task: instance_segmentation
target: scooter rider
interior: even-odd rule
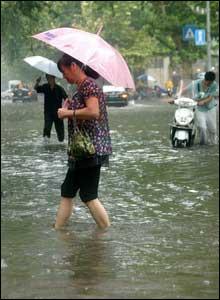
[[[200,140],[200,145],[208,144],[208,132],[211,144],[216,144],[217,142],[216,107],[216,103],[215,98],[217,91],[217,84],[215,80],[216,77],[214,72],[210,71],[205,73],[205,78],[194,81],[179,93],[179,96],[186,93],[192,91],[193,99],[197,101],[196,114],[196,118],[197,126],[199,130]],[[170,100],[169,103],[174,103],[174,100]]]
[[[165,87],[167,91],[168,96],[170,96],[171,97],[173,93],[173,88],[174,86],[172,80],[167,80],[165,83]]]

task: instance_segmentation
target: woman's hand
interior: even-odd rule
[[[66,108],[59,108],[57,114],[58,112],[58,118],[61,119],[68,118],[72,118],[73,116],[73,111]]]

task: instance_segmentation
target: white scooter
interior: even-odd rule
[[[168,124],[170,125],[170,137],[172,145],[176,148],[179,147],[188,147],[193,145],[196,134],[195,115],[195,108],[197,104],[197,102],[192,99],[181,97],[183,98],[178,98],[174,100],[174,104],[178,106],[177,110],[175,112],[174,119],[172,124]]]

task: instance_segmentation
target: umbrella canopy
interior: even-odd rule
[[[140,75],[136,78],[139,80],[145,80],[148,81],[146,80],[152,81],[156,81],[156,80],[153,76],[145,74],[141,74],[143,75]]]
[[[114,48],[103,39],[99,35],[76,29],[70,28],[59,28],[33,35],[33,37],[46,43],[75,58],[80,61],[85,65],[87,65],[93,69],[106,80],[110,83],[115,86],[121,86],[135,90],[134,82],[127,65],[121,54]]]
[[[61,72],[59,70],[56,63],[54,62],[53,61],[41,56],[33,56],[25,58],[24,57],[24,61],[33,67],[41,71],[50,75],[52,75],[59,78],[63,78],[63,76]]]

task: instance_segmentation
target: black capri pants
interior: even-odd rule
[[[81,200],[84,202],[87,202],[95,199],[98,198],[98,190],[100,175],[101,165],[96,165],[96,166],[85,168],[75,168],[73,169],[69,168],[67,172],[66,177],[62,185],[61,186],[61,197],[72,198],[76,196],[78,189]]]

